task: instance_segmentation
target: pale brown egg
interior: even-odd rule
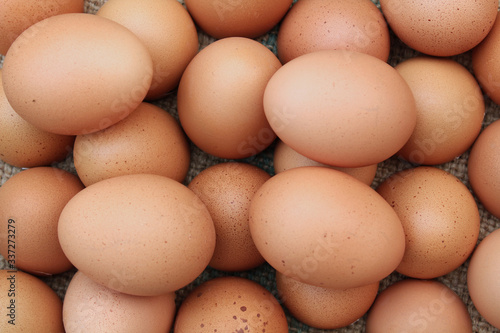
[[[263,258],[255,246],[249,230],[249,209],[252,198],[255,193],[271,176],[265,171],[256,166],[239,162],[225,162],[214,165],[203,170],[191,180],[188,186],[205,203],[213,220],[216,232],[216,245],[214,253],[209,265],[215,269],[227,271],[242,271],[257,267],[265,262]]]
[[[2,305],[2,319],[0,322],[0,332],[5,333],[29,332],[52,333],[64,333],[62,317],[62,301],[54,291],[45,283],[36,277],[22,271],[12,270],[0,270],[0,288],[3,292],[0,295],[0,301]]]
[[[73,13],[53,16],[34,24],[19,36],[6,54],[3,65],[3,86],[8,100],[14,110],[22,117],[35,126],[49,132],[65,135],[77,135],[101,130],[108,127],[129,115],[143,100],[151,84],[153,66],[149,52],[142,42],[129,30],[117,23],[102,17],[85,13]]]
[[[0,3],[0,54],[5,55],[13,42],[21,33],[32,25],[46,18],[65,13],[82,13],[84,10],[84,0],[67,0],[63,1],[57,0],[2,0]]]
[[[497,120],[487,126],[477,139],[472,148],[468,160],[468,171],[469,181],[474,192],[486,209],[500,219],[500,120]]]
[[[273,0],[233,1],[227,0],[217,1],[195,0],[186,0],[185,4],[190,14],[194,19],[199,27],[206,33],[218,39],[229,37],[240,37],[255,38],[260,36],[271,30],[274,26],[278,24],[285,15],[292,4],[292,0]]]
[[[473,254],[470,261],[467,273],[467,284],[469,293],[473,303],[480,314],[492,325],[500,330],[500,318],[498,315],[498,310],[500,307],[500,281],[498,278],[498,267],[500,267],[500,230],[496,229],[486,236],[479,244]]]
[[[57,235],[59,216],[68,201],[81,191],[84,187],[78,177],[64,170],[51,167],[36,167],[18,172],[7,180],[0,188],[0,226],[5,232],[1,233],[0,252],[10,263],[27,272],[37,275],[50,275],[64,272],[72,268],[72,264],[65,255],[60,245]]]
[[[74,136],[65,136],[47,132],[33,126],[18,115],[12,108],[6,98],[2,84],[2,72],[0,68],[0,159],[5,162],[17,167],[25,168],[48,165],[61,161],[67,157],[72,151],[75,138]]]
[[[376,164],[392,156],[405,144],[413,131],[416,121],[416,112],[415,101],[410,88],[398,72],[385,62],[373,56],[359,52],[343,50],[324,50],[305,54],[283,65],[270,79],[264,92],[264,110],[271,127],[280,139],[296,151],[309,158],[325,164],[343,167],[358,167]]]
[[[182,182],[187,174],[190,161],[190,147],[185,135],[176,119],[166,111],[155,105],[142,102],[133,113],[121,121],[101,131],[76,136],[73,155],[75,168],[82,182],[87,186],[107,178],[122,175],[140,173],[148,173],[161,175]]]
[[[181,124],[187,135],[198,148],[214,156],[231,159],[239,159],[255,155],[269,146],[274,140],[276,136],[270,127],[264,112],[263,97],[267,82],[281,65],[276,56],[262,44],[252,39],[240,37],[230,37],[215,41],[202,50],[195,56],[186,69],[181,79],[178,89],[177,100],[178,112]]]
[[[212,257],[215,246],[215,229],[207,208],[195,194],[184,185],[167,177],[150,174],[136,174],[112,177],[90,185],[73,197],[64,208],[59,219],[58,234],[62,249],[74,266],[95,281],[113,290],[139,296],[154,296],[174,291],[183,287],[192,282],[206,267]]]
[[[405,233],[406,245],[404,256],[396,271],[413,278],[428,279],[434,278],[447,274],[459,267],[468,259],[474,248],[478,239],[480,226],[480,216],[475,200],[467,187],[455,176],[439,168],[423,166],[404,170],[394,174],[388,178],[377,188],[377,192],[391,205],[400,218]]]
[[[190,292],[186,299],[182,302],[177,314],[174,326],[174,333],[205,332],[259,332],[288,333],[288,327],[287,320],[283,309],[276,298],[266,288],[251,280],[240,277],[229,276],[214,278],[204,282]]]
[[[395,333],[406,332],[410,333],[427,332],[456,333],[472,333],[471,317],[463,301],[448,287],[440,282],[432,280],[424,280],[406,279],[389,286],[379,294],[368,314],[366,322],[366,333]]]
[[[274,176],[261,186],[252,199],[250,210],[250,230],[255,244],[266,261],[278,271],[299,281],[320,287],[340,289],[352,288],[375,283],[392,273],[401,261],[404,251],[404,234],[401,222],[395,212],[387,202],[369,186],[354,178],[337,170],[321,167],[301,167],[287,170]]]
[[[378,166],[378,164],[375,164],[363,167],[355,168],[344,168],[331,166],[314,161],[298,153],[279,139],[275,147],[273,158],[274,170],[276,174],[292,168],[304,166],[320,166],[333,168],[346,173],[356,178],[366,184],[371,185],[375,177]]]
[[[71,280],[66,290],[63,306],[63,322],[66,333],[93,332],[120,333],[134,333],[138,332],[159,333],[169,332],[173,324],[176,309],[174,292],[164,294],[156,296],[136,296],[124,294],[102,286],[78,271]]]
[[[326,49],[343,49],[367,53],[384,61],[388,60],[390,48],[390,39],[388,26],[381,12],[372,1],[368,0],[353,1],[349,0],[300,0],[294,4],[280,25],[277,42],[278,55],[283,64],[303,54]]]
[[[451,56],[460,54],[470,50],[480,43],[486,36],[495,22],[499,4],[497,0],[481,0],[477,1],[459,0],[434,1],[430,0],[414,0],[406,1],[380,0],[381,9],[390,27],[399,39],[413,49],[426,54],[436,56]]]
[[[448,162],[461,155],[468,150],[480,132],[485,112],[485,105],[483,96],[478,83],[472,74],[463,65],[449,58],[440,58],[425,56],[420,56],[401,62],[395,67],[411,88],[416,103],[417,115],[417,120],[415,128],[410,138],[398,154],[405,159],[413,163],[428,165],[436,165]]]
[[[198,36],[195,24],[187,11],[179,1],[151,0],[109,0],[95,13],[99,16],[105,17],[121,24],[136,34],[149,50],[153,61],[153,73],[152,82],[146,97],[149,100],[159,99],[176,88],[185,68],[198,51]]]
[[[301,322],[309,326],[322,329],[335,329],[347,326],[364,316],[373,303],[378,292],[379,282],[375,282],[366,286],[347,289],[339,289],[323,288],[310,285],[300,282],[279,272],[276,272],[276,281],[280,299],[285,307],[290,311],[293,316]]]

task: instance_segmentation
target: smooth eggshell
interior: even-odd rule
[[[52,133],[67,135],[75,135],[92,132],[106,128],[129,115],[143,100],[151,84],[153,67],[150,53],[144,45],[132,32],[116,22],[89,13],[73,13],[53,16],[34,24],[19,36],[6,54],[3,65],[3,84],[7,98],[13,109],[22,117],[35,126]]]
[[[377,282],[389,275],[399,264],[404,254],[404,232],[399,218],[387,202],[369,186],[342,172],[333,169],[321,167],[301,167],[287,170],[274,176],[258,189],[252,200],[250,208],[250,230],[256,246],[268,263],[278,271],[299,281],[320,287],[341,289],[357,287]]]
[[[430,279],[444,275],[456,269],[466,261],[472,252],[478,239],[480,227],[480,215],[474,198],[467,187],[455,176],[439,168],[423,166],[404,170],[397,173],[388,178],[377,188],[377,192],[391,205],[398,215],[405,231],[406,245],[405,254],[396,271],[413,278]]]
[[[203,283],[191,291],[187,298],[182,302],[177,314],[174,326],[174,333],[202,332],[261,332],[284,333],[288,332],[288,326],[285,313],[278,301],[269,291],[259,284],[246,278],[231,276],[214,278]]]
[[[173,324],[176,309],[174,292],[164,294],[156,296],[134,296],[121,293],[102,286],[78,271],[71,280],[66,290],[63,306],[63,322],[66,333],[93,332],[122,333],[134,333],[138,332],[161,333],[169,332]]]
[[[416,111],[415,100],[409,87],[397,71],[385,62],[373,56],[358,52],[343,50],[324,50],[305,54],[283,65],[270,79],[264,93],[264,110],[271,127],[280,139],[302,155],[321,163],[343,167],[360,167],[378,163],[392,156],[405,144],[414,129],[416,121]]]
[[[196,195],[184,185],[167,177],[149,174],[136,174],[109,178],[87,187],[70,200],[61,213],[59,223],[59,237],[62,248],[70,261],[81,271],[95,281],[111,289],[129,294],[141,296],[152,296],[174,291],[185,286],[194,280],[206,267],[212,256],[215,245],[215,232],[212,220],[206,207]]]

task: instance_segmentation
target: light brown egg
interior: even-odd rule
[[[472,148],[468,160],[468,171],[469,181],[474,192],[486,209],[500,219],[500,119],[487,126],[477,139]]]
[[[5,95],[2,84],[2,72],[0,68],[0,159],[9,164],[18,167],[25,168],[48,165],[61,161],[69,155],[73,148],[75,136],[65,136],[46,132],[33,126],[18,115],[11,107]]]
[[[270,78],[281,65],[276,56],[267,48],[255,40],[239,37],[230,37],[215,41],[199,52],[187,67],[180,81],[177,98],[178,112],[181,124],[186,133],[193,143],[202,150],[217,157],[232,159],[238,159],[252,156],[265,149],[272,143],[276,136],[270,127],[265,115],[262,101],[266,85]]]
[[[288,332],[287,320],[283,309],[277,300],[269,291],[259,284],[251,280],[240,277],[227,276],[215,278],[204,282],[190,292],[187,298],[182,302],[177,314],[174,326],[174,333],[203,332],[261,332],[284,333]]]
[[[421,166],[404,170],[397,173],[386,179],[377,189],[378,193],[390,204],[398,215],[405,231],[406,245],[405,253],[397,271],[409,277],[425,279],[429,279],[441,276],[451,272],[463,264],[471,254],[475,246],[479,235],[480,219],[478,208],[472,195],[466,186],[455,176],[441,169]]]
[[[255,244],[266,261],[278,271],[299,281],[320,287],[340,289],[353,288],[378,282],[394,271],[401,261],[404,251],[404,232],[399,218],[387,202],[369,186],[346,174],[337,170],[321,167],[301,167],[287,170],[274,176],[261,186],[252,199],[250,210],[250,230]]]
[[[3,65],[3,84],[6,96],[13,109],[22,117],[35,126],[49,132],[65,135],[75,135],[93,132],[106,128],[129,115],[143,100],[151,84],[153,67],[151,57],[146,47],[132,32],[116,22],[92,14],[82,13],[56,15],[34,24],[19,36],[6,54]]]
[[[66,290],[63,306],[63,322],[66,333],[88,332],[129,333],[143,332],[154,333],[164,333],[169,332],[173,324],[176,309],[174,292],[164,294],[156,296],[134,296],[121,293],[102,286],[78,271],[71,280]]]
[[[255,38],[260,36],[271,30],[285,15],[292,3],[292,0],[277,0],[269,1],[265,0],[243,1],[232,1],[228,0],[216,1],[194,0],[186,0],[185,3],[190,14],[194,19],[199,27],[208,34],[218,39],[229,37],[240,37]]]
[[[63,1],[57,0],[45,0],[41,1],[29,0],[2,0],[0,3],[0,54],[5,55],[13,42],[21,33],[32,25],[46,18],[65,13],[82,13],[84,10],[84,0],[67,0]]]
[[[182,182],[186,176],[190,161],[190,147],[185,135],[176,119],[166,111],[155,105],[142,102],[133,113],[123,120],[101,131],[77,136],[75,141],[73,154],[75,168],[82,182],[87,186],[110,177],[129,174],[142,173],[158,174]]]
[[[191,180],[188,186],[205,203],[213,220],[216,232],[216,245],[214,253],[209,265],[215,269],[229,271],[242,271],[257,267],[265,261],[255,246],[249,230],[249,209],[252,198],[255,193],[270,177],[268,173],[256,166],[238,162],[225,162],[214,165],[203,170]]]
[[[7,180],[0,188],[0,226],[5,232],[1,233],[0,252],[11,264],[27,272],[37,275],[50,275],[64,272],[72,268],[72,264],[65,255],[60,245],[57,234],[59,215],[69,200],[82,190],[84,186],[76,176],[64,170],[51,167],[35,167],[17,173]]]
[[[471,317],[463,301],[448,287],[440,282],[432,280],[421,280],[407,279],[395,283],[381,292],[369,312],[366,322],[366,333],[395,333],[406,332],[410,333],[425,332],[460,333],[472,333]]]
[[[473,303],[480,314],[492,325],[500,330],[500,318],[498,315],[498,310],[500,307],[500,281],[498,278],[498,267],[500,267],[500,230],[496,229],[486,236],[479,244],[473,254],[470,261],[467,273],[467,284],[469,293]]]
[[[365,286],[348,289],[335,289],[318,287],[302,283],[279,272],[276,272],[276,278],[277,288],[283,305],[290,311],[293,316],[301,322],[309,326],[322,329],[335,329],[347,326],[364,316],[374,301],[378,291],[379,285],[379,281]]]
[[[54,291],[45,283],[36,277],[22,271],[0,270],[0,288],[3,292],[0,295],[0,302],[2,305],[2,319],[0,322],[0,332],[5,333],[29,332],[52,333],[64,333],[62,317],[62,301]]]
[[[279,138],[296,151],[309,158],[325,164],[343,167],[358,167],[376,164],[392,156],[405,144],[414,129],[416,121],[416,110],[414,98],[409,87],[397,71],[385,62],[371,55],[348,50],[324,50],[305,54],[283,65],[271,78],[266,87],[264,97],[264,111],[272,128]]]
[[[430,0],[414,0],[406,1],[380,0],[381,9],[390,27],[401,41],[416,50],[429,55],[438,56],[451,56],[460,54],[470,50],[480,43],[486,36],[492,27],[495,21],[499,5],[497,0],[481,0],[477,1],[459,0],[434,1]]]
[[[298,153],[291,148],[279,139],[276,144],[273,157],[274,169],[275,173],[279,173],[292,168],[304,166],[320,166],[333,168],[348,174],[368,185],[372,184],[376,174],[378,164],[375,164],[363,167],[355,168],[344,168],[331,166],[314,161]]]
[[[390,42],[389,30],[381,12],[372,1],[368,0],[353,1],[349,0],[300,0],[294,4],[281,23],[277,41],[278,55],[283,64],[303,54],[326,49],[343,49],[366,53],[385,61],[389,60]]]
[[[409,85],[415,98],[417,111],[417,120],[415,128],[410,138],[398,154],[405,159],[415,164],[436,165],[451,161],[468,150],[480,132],[485,112],[485,105],[483,96],[478,83],[472,74],[461,64],[451,59],[422,56],[411,58],[396,65],[396,69]]]
[[[198,36],[195,24],[189,14],[179,1],[151,0],[138,1],[134,0],[111,0],[104,3],[96,13],[99,16],[105,17],[121,24],[133,32],[146,46],[150,52],[153,62],[153,76],[151,86],[146,97],[147,100],[159,99],[176,88],[185,68],[198,51]]]
[[[154,296],[174,291],[183,287],[192,282],[206,267],[212,257],[215,246],[215,232],[213,222],[205,205],[192,191],[178,182],[163,176],[148,174],[135,174],[109,178],[88,186],[69,201],[60,215],[58,233],[62,249],[74,266],[95,281],[113,290],[137,296]]]

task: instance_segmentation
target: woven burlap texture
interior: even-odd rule
[[[463,265],[452,272],[437,279],[452,289],[465,303],[471,316],[473,325],[473,332],[500,332],[489,324],[479,315],[472,302],[468,293],[466,275],[469,260]],[[299,322],[287,313],[290,332],[304,333],[337,332],[341,333],[354,332],[364,332],[365,320],[366,316],[346,327],[335,330],[321,330],[309,327]],[[279,298],[276,289],[274,271],[269,265],[265,264],[258,268],[245,272],[231,274],[248,278],[261,284]],[[192,145],[191,164],[185,183],[189,183],[200,171],[211,165],[226,161],[207,154]],[[375,189],[381,182],[394,173],[413,166],[395,157],[379,164],[376,176],[372,186]],[[472,191],[467,177],[467,165],[468,151],[452,161],[438,166],[456,176]],[[416,56],[419,53],[407,47],[391,33],[391,50],[389,62],[393,66],[406,59]],[[476,198],[481,218],[480,241],[487,235],[500,226],[500,220],[488,213]],[[56,291],[63,300],[65,291],[75,271],[73,270],[62,274],[41,278]],[[229,274],[207,268],[194,282],[177,292],[177,305],[181,302],[194,287],[211,278]],[[272,163],[273,145],[258,155],[243,161],[261,167],[272,175],[274,172]],[[485,95],[486,111],[483,128],[495,120],[500,118],[500,108]],[[177,118],[175,93],[154,103],[162,108]],[[9,165],[0,160],[0,185],[22,169]],[[277,27],[267,34],[257,39],[276,54],[276,45]],[[86,0],[85,5],[85,12],[94,14],[106,0]],[[382,281],[380,285],[380,291],[404,277],[397,273],[393,273]],[[453,58],[472,72],[471,65],[470,53],[465,53]],[[53,166],[76,173],[70,156],[65,160]],[[200,31],[199,34],[200,50],[215,40]],[[0,269],[7,268],[6,261],[0,257]],[[3,56],[0,56],[0,69],[3,62]],[[373,1],[379,6],[378,1]]]

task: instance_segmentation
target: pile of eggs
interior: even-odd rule
[[[0,189],[0,299],[0,331],[57,332],[353,332],[492,332],[500,328],[500,230],[500,67],[500,25],[497,0],[466,1],[274,0],[182,0],[34,1],[0,0],[0,161],[4,172]]]

